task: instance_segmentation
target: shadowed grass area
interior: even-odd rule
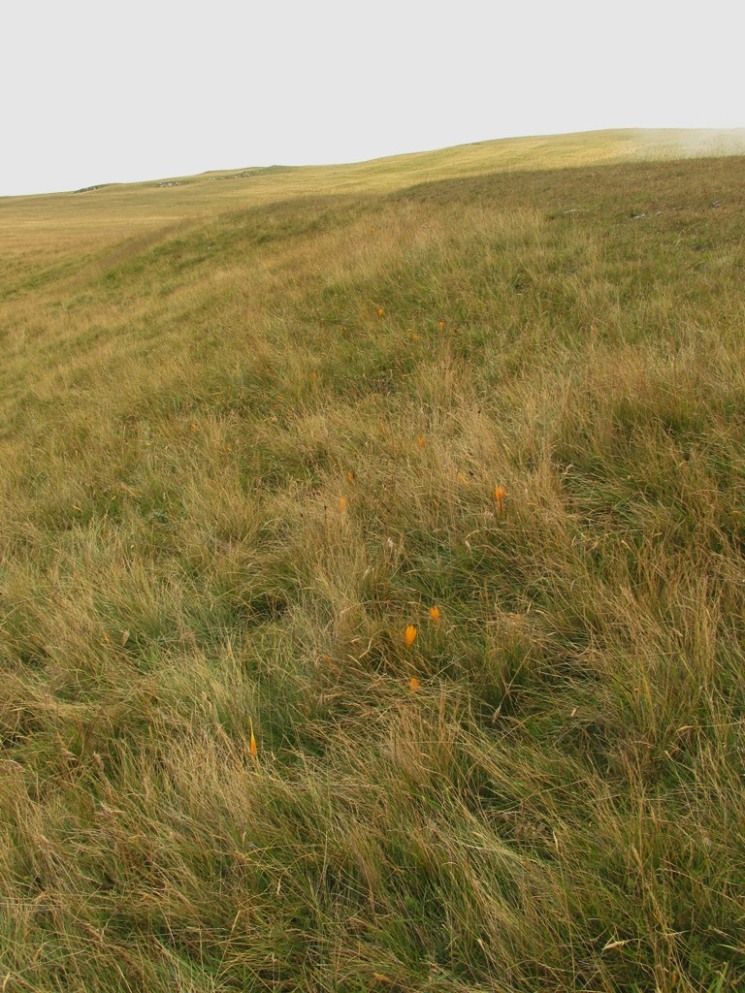
[[[96,214],[96,238],[65,228],[52,199],[2,204],[17,220],[1,262],[0,465],[0,987],[11,993],[215,993],[219,991],[725,993],[745,986],[743,720],[745,716],[745,347],[743,335],[743,159],[735,157],[422,178],[402,169],[397,182],[326,195],[321,187],[269,203],[215,200],[158,221],[137,188],[120,188],[117,208]],[[125,232],[119,211],[129,195],[148,229]]]

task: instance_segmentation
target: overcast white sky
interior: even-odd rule
[[[253,165],[340,162],[506,136],[618,127],[745,127],[744,5],[738,0],[459,0],[449,3],[392,0],[213,0],[198,4],[182,0],[4,0],[0,6],[0,195],[76,188],[101,182],[134,180]]]

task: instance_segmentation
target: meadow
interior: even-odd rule
[[[488,993],[734,993],[745,988],[745,293],[745,156],[680,157],[682,138],[617,133],[490,144],[347,167],[252,170],[0,202],[0,992],[5,993]]]

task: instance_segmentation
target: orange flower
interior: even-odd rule
[[[385,310],[382,306],[378,306],[376,311],[377,317],[380,319],[384,317],[385,315]]]
[[[249,752],[252,758],[256,760],[258,756],[258,749],[256,740],[252,729],[250,735],[249,748]]]
[[[404,634],[404,640],[406,647],[411,647],[416,639],[417,635],[417,630],[416,626],[409,624],[406,628]]]
[[[413,692],[417,692],[421,686],[421,682],[416,676],[412,676],[408,681],[408,685],[409,689]]]
[[[349,470],[346,475],[348,482],[352,483],[355,479],[355,475],[353,471]]]
[[[441,620],[441,613],[440,608],[436,606],[429,607],[429,614],[430,618],[433,623],[438,624]]]
[[[417,438],[417,444],[420,449],[424,449],[426,445],[426,439],[424,435],[419,435]]]
[[[441,331],[445,330],[446,324],[447,323],[443,320],[439,320],[438,323],[438,327]]]
[[[348,501],[346,496],[343,495],[339,497],[338,504],[339,509],[340,513],[345,513],[348,505]]]
[[[499,511],[502,512],[504,509],[504,501],[507,494],[506,488],[504,486],[496,485],[494,492],[494,497]]]

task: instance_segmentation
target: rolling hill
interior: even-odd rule
[[[221,993],[231,991],[498,993],[722,993],[745,988],[744,912],[745,524],[745,164],[734,134],[605,132],[494,142],[349,166],[254,169],[0,201],[0,989],[13,993]]]

